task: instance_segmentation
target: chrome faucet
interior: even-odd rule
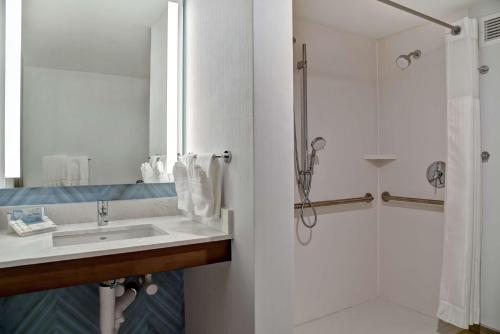
[[[108,201],[98,201],[97,204],[97,222],[98,226],[104,226],[108,224]]]

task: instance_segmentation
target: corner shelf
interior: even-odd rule
[[[396,158],[398,157],[394,154],[374,154],[370,155],[365,155],[364,159],[366,160],[373,161],[390,161],[398,159]]]

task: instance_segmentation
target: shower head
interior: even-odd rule
[[[316,138],[312,140],[311,144],[312,150],[311,157],[309,161],[309,165],[308,168],[311,173],[313,173],[314,169],[314,165],[316,161],[316,152],[322,150],[326,145],[326,140],[322,137],[316,137]]]
[[[421,54],[421,50],[416,50],[406,55],[400,55],[396,60],[396,64],[401,70],[405,70],[407,68],[411,65],[412,59],[416,59],[420,58]]]
[[[396,60],[396,64],[399,68],[403,70],[409,67],[411,63],[411,58],[406,55],[400,55]]]
[[[326,140],[322,137],[317,137],[311,141],[311,146],[314,152],[315,151],[323,150],[326,145]]]

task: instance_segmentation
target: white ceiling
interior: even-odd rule
[[[149,77],[150,45],[150,27],[168,7],[168,0],[23,0],[23,60],[25,65],[32,66],[39,66],[60,69],[141,77]]]
[[[297,17],[328,25],[334,26],[343,30],[374,38],[381,38],[419,25],[427,21],[406,13],[375,0],[294,0],[294,16]],[[398,3],[437,18],[443,18],[458,11],[467,8],[482,0],[393,0]]]

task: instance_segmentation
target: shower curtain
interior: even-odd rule
[[[480,269],[481,229],[481,167],[480,152],[481,148],[478,65],[478,25],[475,19],[465,18],[457,23],[463,29],[458,36],[446,35],[447,87],[448,94],[447,115],[447,151],[446,186],[443,258],[438,317],[442,320],[465,329],[470,325],[479,323]]]

